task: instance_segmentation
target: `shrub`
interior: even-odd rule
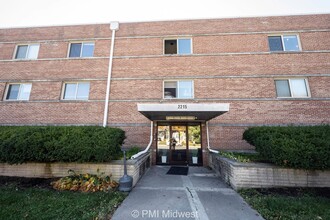
[[[249,143],[255,146],[257,152],[259,152],[262,157],[276,164],[281,166],[305,169],[330,169],[330,125],[325,125],[323,126],[310,126],[302,127],[304,126],[296,127],[292,126],[286,127],[256,127],[247,129],[243,134],[243,138]]]
[[[240,162],[244,163],[255,162],[264,161],[266,160],[262,158],[261,159],[260,154],[251,153],[237,152],[232,152],[220,151],[219,154],[224,157]]]
[[[120,147],[125,139],[125,133],[121,129],[115,128],[107,128],[92,126],[81,127],[73,126],[22,126],[18,127],[14,126],[0,126],[0,162],[6,162],[10,164],[28,162],[107,162],[119,157],[121,153]]]
[[[139,151],[140,153],[140,148],[136,146],[134,146],[132,147],[126,151],[126,158],[129,159],[134,155],[138,153]]]

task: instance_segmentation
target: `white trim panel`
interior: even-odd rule
[[[182,103],[178,103],[176,104],[138,104],[138,111],[141,112],[149,111],[156,112],[213,112],[217,111],[224,112],[228,112],[230,104],[229,103],[213,104],[208,104],[200,103],[202,104]]]

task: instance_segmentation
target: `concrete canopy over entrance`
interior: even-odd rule
[[[197,103],[178,103],[176,104],[138,104],[138,111],[146,117],[152,121],[157,120],[189,121],[192,120],[207,121],[218,116],[223,114],[229,111],[229,103],[219,103],[221,104],[215,103],[209,104],[201,103],[195,104]]]

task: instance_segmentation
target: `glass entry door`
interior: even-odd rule
[[[170,160],[170,153],[169,149],[170,143],[170,126],[158,126],[157,139],[157,163],[160,164],[169,164]]]
[[[172,164],[187,164],[187,126],[170,126],[170,159]]]
[[[158,126],[157,139],[157,164],[179,164],[183,165],[187,164],[192,165],[201,165],[202,163],[201,133],[200,125],[182,125],[170,125]]]
[[[191,165],[202,165],[202,156],[201,137],[201,132],[200,125],[196,125],[192,126],[187,126],[188,128],[188,163]]]

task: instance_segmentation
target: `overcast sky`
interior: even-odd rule
[[[76,24],[105,23],[112,21],[127,22],[189,19],[212,18],[236,17],[279,15],[312,14],[330,13],[330,0],[168,0],[164,1],[156,0],[92,0],[90,1],[84,0],[1,0],[0,15],[0,27],[15,27],[38,26]]]

